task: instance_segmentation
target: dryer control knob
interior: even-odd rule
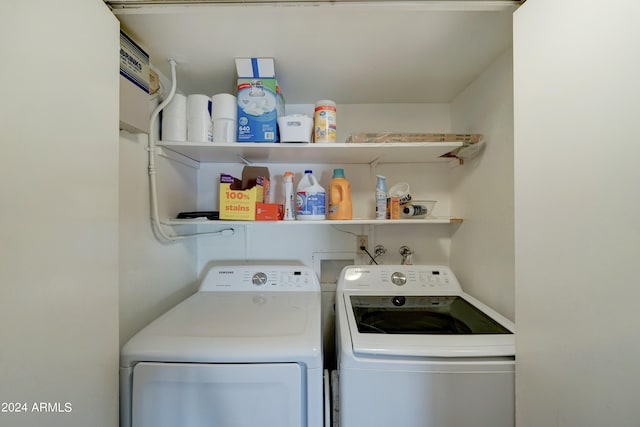
[[[267,282],[267,275],[264,273],[260,272],[253,274],[252,281],[253,285],[257,286],[261,286],[266,284]]]
[[[402,296],[396,296],[392,298],[392,303],[396,306],[403,306],[406,302],[406,297]]]
[[[406,277],[403,273],[399,272],[394,272],[393,274],[392,272],[391,280],[393,284],[399,286],[403,286],[406,282]]]

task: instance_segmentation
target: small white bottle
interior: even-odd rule
[[[296,220],[295,211],[296,209],[295,205],[294,194],[294,174],[291,172],[285,172],[284,177],[284,220]]]
[[[375,192],[375,215],[376,220],[383,220],[387,218],[387,194],[386,177],[381,175],[377,175],[377,182]]]

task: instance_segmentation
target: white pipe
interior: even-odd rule
[[[148,149],[148,170],[150,186],[150,190],[151,204],[150,202],[152,227],[157,236],[164,240],[172,241],[179,239],[175,236],[170,236],[165,233],[160,224],[158,210],[157,189],[155,159],[156,150],[155,139],[155,122],[161,110],[170,103],[175,93],[177,84],[176,77],[176,61],[170,58],[171,72],[171,87],[168,95],[153,111],[150,118],[150,123]]]
[[[225,235],[234,234],[234,228],[229,228],[214,232],[198,233],[182,235],[168,235],[163,229],[160,220],[158,210],[158,203],[155,159],[156,151],[155,123],[160,112],[164,107],[170,103],[175,94],[177,85],[176,70],[176,61],[173,59],[169,59],[171,67],[171,87],[168,96],[153,111],[150,118],[150,123],[148,147],[148,167],[150,190],[150,203],[151,215],[150,217],[153,231],[160,240],[173,241],[204,235],[214,235],[221,234]]]

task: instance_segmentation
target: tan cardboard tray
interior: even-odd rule
[[[482,134],[441,133],[410,133],[388,132],[379,132],[375,133],[354,133],[349,136],[346,143],[396,143],[455,142],[463,142],[462,146],[440,157],[445,157],[458,158],[461,162],[463,158],[469,158],[479,152],[484,139]],[[468,149],[473,146],[478,149]],[[463,155],[460,155],[462,151]]]
[[[346,142],[359,143],[382,143],[399,142],[403,143],[412,142],[461,142],[471,144],[478,143],[482,138],[482,134],[468,134],[446,133],[409,133],[387,132],[379,132],[375,133],[354,133],[349,136]]]

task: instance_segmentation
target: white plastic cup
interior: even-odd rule
[[[187,140],[187,99],[184,95],[176,93],[170,102],[166,105],[162,111],[162,118],[161,139],[164,141],[174,141],[183,142]]]
[[[399,198],[399,202],[402,206],[408,203],[413,199],[410,193],[410,189],[409,184],[405,182],[401,182],[394,185],[389,189],[389,196]]]
[[[213,142],[213,124],[211,118],[211,99],[208,95],[195,94],[187,96],[187,137],[190,142]]]

